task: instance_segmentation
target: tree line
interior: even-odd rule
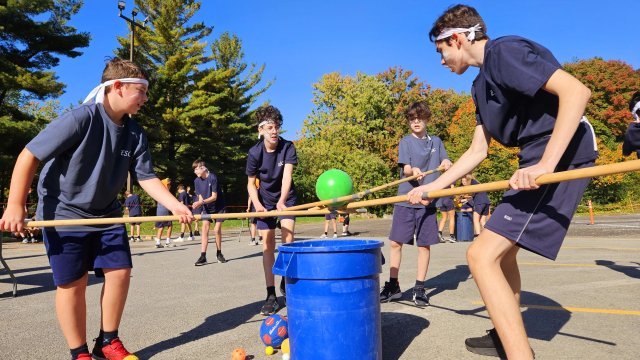
[[[174,184],[193,182],[192,161],[199,157],[208,162],[223,182],[229,205],[246,204],[246,177],[244,173],[247,149],[256,142],[256,126],[252,111],[259,96],[269,90],[273,81],[263,81],[264,64],[246,64],[241,39],[229,32],[214,36],[213,27],[197,21],[201,2],[193,0],[139,0],[135,2],[143,13],[154,14],[152,26],[136,33],[136,50],[133,60],[150,71],[149,101],[136,117],[146,130],[158,176],[174,178]],[[397,66],[378,74],[358,73],[352,76],[335,73],[326,74],[313,87],[313,109],[306,119],[295,143],[300,161],[293,174],[301,202],[315,201],[315,181],[322,172],[331,168],[340,168],[351,175],[357,192],[398,179],[397,148],[400,138],[410,132],[402,114],[408,104],[417,100],[427,100],[434,116],[428,126],[428,133],[441,137],[452,160],[456,160],[469,145],[475,124],[475,109],[469,93],[435,89],[411,71]],[[54,75],[60,56],[77,57],[90,43],[90,35],[68,25],[68,21],[82,6],[82,0],[33,0],[0,5],[0,137],[0,202],[5,202],[15,159],[26,143],[62,111],[57,100],[64,90],[64,83]],[[599,164],[622,161],[621,145],[625,129],[631,118],[626,105],[632,94],[640,88],[640,71],[621,61],[594,58],[562,64],[565,69],[588,86],[593,94],[585,112],[596,132],[600,153]],[[600,204],[618,203],[636,198],[638,175],[634,173],[594,179],[584,196]],[[494,143],[487,158],[474,173],[480,182],[488,182],[510,178],[517,165],[516,151]],[[118,37],[120,47],[113,50],[114,56],[129,58],[129,36]],[[395,188],[372,196],[381,197],[395,195]],[[489,194],[494,202],[499,201],[500,194]],[[387,208],[378,208],[371,211],[383,213]]]

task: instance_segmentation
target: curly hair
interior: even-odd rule
[[[430,41],[435,42],[438,35],[446,28],[469,28],[478,24],[482,27],[480,30],[476,31],[475,40],[489,39],[486,24],[475,8],[467,5],[458,4],[450,7],[435,21],[429,33],[429,37]],[[441,40],[443,41],[447,41],[451,38]]]
[[[255,113],[256,119],[259,127],[261,123],[265,122],[274,122],[278,126],[282,126],[283,118],[281,112],[275,107],[271,105],[263,105],[258,108]]]

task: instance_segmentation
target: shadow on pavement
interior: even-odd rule
[[[617,265],[615,262],[607,260],[595,260],[596,265],[603,266],[615,271],[619,272],[633,278],[640,279],[640,263],[634,263],[639,266],[633,266]]]
[[[263,302],[254,302],[212,315],[206,318],[203,323],[194,328],[175,337],[166,339],[137,351],[135,354],[144,359],[150,358],[164,351],[223,332],[231,330],[239,326],[244,324],[249,320],[254,317]]]
[[[382,350],[383,354],[382,358],[385,360],[394,360],[399,359],[414,339],[424,330],[429,326],[429,321],[425,318],[409,314],[388,312],[382,312],[381,316],[382,332]]]
[[[432,297],[447,290],[456,290],[460,284],[470,279],[470,272],[467,265],[457,265],[455,268],[445,271],[438,275],[427,280],[425,284],[425,288],[432,289],[427,295]]]

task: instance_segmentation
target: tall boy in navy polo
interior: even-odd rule
[[[129,217],[138,217],[142,216],[142,205],[141,200],[139,196],[128,191],[125,192],[126,198],[123,206],[127,209]],[[130,241],[141,241],[140,234],[140,223],[130,223]],[[134,238],[134,234],[136,235]]]
[[[225,201],[221,186],[215,174],[206,167],[206,163],[202,159],[198,159],[193,162],[192,166],[196,175],[194,182],[195,195],[199,198],[192,205],[194,209],[201,209],[201,214],[219,214],[225,212]],[[202,219],[201,242],[201,255],[194,265],[199,266],[207,264],[206,255],[208,244],[208,237],[211,220]],[[215,240],[217,249],[216,254],[217,260],[221,263],[227,262],[221,251],[222,241],[221,227],[224,219],[215,219],[214,232]]]
[[[583,115],[591,91],[579,81],[563,70],[549,50],[534,42],[520,37],[510,36],[489,40],[485,23],[474,8],[464,5],[457,5],[450,8],[436,20],[429,34],[442,58],[441,63],[457,74],[462,74],[471,66],[479,67],[480,71],[472,85],[472,95],[476,108],[477,123],[470,147],[446,173],[433,183],[416,188],[408,194],[411,203],[420,203],[423,192],[444,188],[472,170],[487,156],[489,143],[492,138],[508,147],[519,147],[519,168],[509,180],[511,190],[507,191],[483,230],[467,250],[467,257],[470,269],[495,328],[489,331],[486,336],[466,339],[465,344],[470,352],[514,359],[532,359],[533,355],[523,323],[519,305],[521,286],[516,254],[521,247],[551,259],[555,259],[575,211],[589,180],[577,180],[539,187],[534,180],[542,174],[592,166],[597,156],[594,133]]]
[[[95,219],[121,216],[122,208],[116,197],[126,182],[128,172],[150,196],[170,208],[175,215],[181,215],[181,222],[191,221],[191,212],[166,190],[154,174],[146,137],[140,126],[126,114],[136,114],[147,99],[147,81],[144,73],[136,64],[115,58],[104,67],[101,84],[92,91],[83,104],[54,120],[28,144],[18,157],[12,177],[11,189],[7,208],[0,223],[0,229],[21,230],[25,216],[24,206],[27,192],[40,162],[46,162],[39,176],[38,188],[39,200],[36,218],[40,220],[81,219]],[[85,294],[90,270],[105,278],[101,296],[101,324],[93,354],[97,358],[134,360],[139,358],[127,351],[118,337],[118,330],[129,288],[132,263],[126,228],[120,225],[58,227],[44,229],[45,243],[56,287],[56,314],[73,358],[91,359],[86,341],[86,305]],[[48,358],[60,358],[60,355],[51,354]]]
[[[402,256],[402,249],[404,244],[416,244],[418,248],[418,264],[415,285],[413,291],[413,301],[418,306],[425,306],[429,303],[424,286],[430,258],[430,246],[439,243],[437,219],[437,211],[434,203],[426,206],[419,204],[410,204],[405,202],[394,204],[393,219],[389,237],[390,249],[390,279],[385,284],[380,294],[380,302],[386,302],[401,298],[402,294],[398,281],[398,277]],[[426,129],[426,124],[431,118],[431,112],[426,102],[416,102],[411,104],[405,114],[407,122],[411,129],[412,133],[402,138],[399,145],[399,153],[398,162],[401,179],[443,166],[445,170],[452,166],[440,137],[427,134]],[[400,184],[398,188],[398,195],[404,195],[417,186],[431,182],[440,175],[436,172],[430,175],[419,177],[417,180]]]
[[[297,155],[293,143],[278,136],[282,122],[282,115],[278,109],[270,105],[258,108],[255,113],[257,120],[260,141],[249,150],[246,167],[246,174],[248,178],[247,190],[257,213],[273,210],[283,211],[288,207],[295,205],[296,197],[295,187],[292,179],[293,169],[297,162]],[[275,261],[275,239],[276,217],[258,218],[257,227],[263,239],[263,267],[267,291],[267,298],[260,312],[263,316],[275,313],[280,306],[276,296],[272,268]],[[280,217],[282,236],[282,243],[290,243],[294,241],[295,217],[285,216]],[[280,292],[286,297],[283,277],[280,284]],[[260,180],[260,189],[256,188],[256,179]]]

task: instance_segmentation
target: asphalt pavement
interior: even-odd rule
[[[281,360],[280,354],[266,356],[259,335],[259,327],[264,317],[258,314],[265,296],[260,246],[249,246],[247,229],[231,229],[224,232],[223,251],[228,263],[215,263],[215,244],[210,244],[209,265],[198,267],[193,266],[199,254],[199,241],[178,243],[176,247],[156,249],[152,241],[132,244],[134,266],[130,292],[120,330],[125,345],[142,359],[230,359],[234,348],[243,347],[255,359]],[[523,286],[522,301],[523,318],[537,359],[637,359],[640,343],[640,215],[598,216],[593,226],[586,217],[576,217],[557,260],[553,262],[526,251],[520,251],[519,260]],[[491,325],[464,258],[469,242],[433,245],[427,283],[431,305],[424,308],[415,307],[411,301],[411,291],[415,278],[417,251],[407,246],[403,256],[399,282],[404,294],[402,300],[381,305],[383,359],[485,359],[466,351],[464,343],[466,337],[483,335]],[[18,297],[12,297],[12,282],[6,270],[0,270],[0,359],[68,359],[68,350],[57,323],[54,310],[55,291],[43,245],[11,242],[3,245],[3,255],[18,281]],[[351,227],[354,236],[340,239],[370,239],[386,241],[390,224],[390,219],[352,220]],[[91,276],[87,294],[89,342],[98,334],[100,280]],[[317,239],[322,232],[322,223],[297,225],[296,240]],[[380,278],[381,285],[388,278],[389,266],[384,264]],[[382,250],[388,259],[388,244]],[[286,306],[280,312],[286,314]]]

